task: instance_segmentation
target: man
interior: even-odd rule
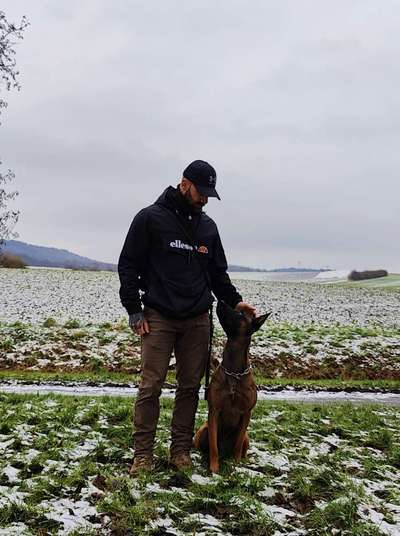
[[[129,323],[132,330],[142,337],[141,377],[134,415],[134,460],[130,472],[133,476],[140,470],[151,470],[153,466],[153,448],[159,413],[159,396],[167,373],[172,350],[175,356],[177,385],[171,429],[170,463],[179,470],[191,467],[190,451],[192,443],[200,382],[205,370],[208,352],[210,326],[208,312],[214,299],[212,294],[237,309],[255,315],[255,308],[244,302],[229,278],[226,259],[216,224],[202,210],[210,197],[220,198],[216,190],[216,173],[213,167],[205,161],[196,160],[185,169],[180,183],[176,188],[169,186],[154,204],[141,210],[132,221],[119,259],[118,268],[120,280],[120,298],[129,315]]]

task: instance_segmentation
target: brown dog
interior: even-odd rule
[[[192,446],[209,453],[210,470],[214,473],[219,472],[219,455],[226,457],[234,456],[236,463],[245,457],[249,444],[247,429],[251,416],[251,412],[257,402],[257,391],[249,361],[249,348],[252,334],[260,328],[271,313],[270,312],[257,318],[248,316],[233,309],[223,302],[218,302],[217,309],[217,314],[221,324],[228,338],[224,348],[222,362],[213,373],[208,392],[208,421],[196,432]]]

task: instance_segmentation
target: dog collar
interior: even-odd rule
[[[251,370],[251,365],[247,368],[241,373],[237,373],[230,371],[229,371],[221,364],[220,366],[224,373],[235,378],[235,379],[239,379],[244,376],[249,374]]]

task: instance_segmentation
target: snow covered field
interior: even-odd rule
[[[366,380],[400,380],[400,327],[386,328],[381,326],[361,327],[356,325],[316,324],[299,325],[275,321],[268,322],[261,331],[254,335],[250,349],[256,373],[266,378],[299,378],[310,379],[333,378]],[[60,325],[47,321],[40,324],[0,323],[0,369],[7,370],[59,372],[74,371],[121,373],[137,375],[140,369],[140,339],[130,331],[125,318],[118,323],[86,324],[73,320]],[[216,329],[213,344],[214,357],[221,357],[225,338],[221,329]]]
[[[253,337],[251,352],[257,372],[266,378],[282,377],[316,379],[324,378],[361,379],[400,379],[400,292],[308,283],[292,283],[238,280],[236,283],[245,299],[257,306],[259,313],[272,309],[274,314],[261,331]],[[119,281],[116,273],[37,269],[19,270],[0,269],[0,366],[3,370],[50,371],[95,371],[101,369],[112,372],[132,374],[139,372],[140,358],[140,341],[127,326],[127,316],[119,301]],[[224,343],[224,335],[216,322],[214,353],[218,358]]]
[[[292,536],[315,535],[400,536],[400,410],[394,406],[337,404],[315,405],[258,401],[250,426],[251,447],[248,459],[237,466],[227,461],[220,476],[209,476],[205,460],[196,453],[194,472],[178,475],[167,466],[172,400],[163,398],[156,448],[157,471],[132,481],[127,475],[132,456],[132,401],[127,398],[13,394],[0,392],[0,536],[65,535],[71,536],[206,535]],[[255,304],[260,312],[272,309],[276,315],[254,336],[251,349],[255,371],[263,378],[318,378],[400,380],[400,292],[304,282],[236,281],[245,299]],[[0,367],[2,375],[58,373],[61,378],[71,372],[102,375],[106,381],[113,373],[132,378],[139,373],[140,350],[139,339],[131,333],[118,297],[119,284],[117,273],[61,270],[0,270]],[[217,323],[214,350],[218,357],[225,338]],[[197,418],[198,426],[206,417],[206,404],[201,402]]]
[[[40,322],[51,316],[60,322],[73,318],[87,322],[97,322],[114,321],[127,316],[119,301],[119,282],[117,273],[66,270],[36,269],[16,270],[0,269],[0,320],[7,321]],[[376,323],[387,326],[400,326],[400,292],[391,292],[381,289],[349,288],[339,286],[314,283],[297,283],[237,280],[235,282],[246,301],[253,303],[260,313],[271,309],[275,314],[275,320],[300,324],[312,322],[325,323],[354,323],[361,325]]]

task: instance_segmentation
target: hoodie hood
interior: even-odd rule
[[[182,215],[187,217],[188,215],[195,216],[199,216],[203,211],[195,211],[191,205],[186,201],[185,197],[180,193],[179,185],[176,187],[168,186],[164,191],[158,198],[155,203],[166,207],[175,211],[177,210]]]

